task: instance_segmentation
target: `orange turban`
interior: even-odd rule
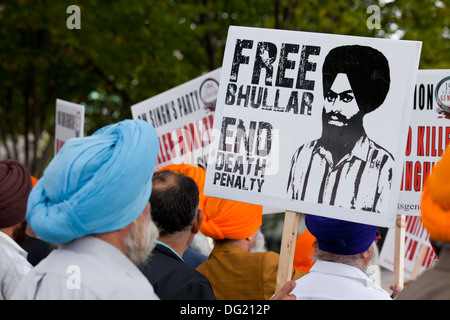
[[[262,216],[263,206],[252,204],[217,198],[212,197],[208,197],[205,203],[204,216],[200,231],[205,235],[217,240],[220,239],[244,239],[254,234],[262,224]]]
[[[199,209],[204,210],[205,201],[208,197],[204,195],[203,191],[204,191],[205,178],[206,174],[205,170],[201,167],[199,167],[187,164],[170,164],[165,166],[157,171],[164,170],[170,170],[174,172],[183,174],[193,179],[196,183],[199,189]]]
[[[317,239],[310,233],[308,229],[306,229],[296,238],[296,244],[293,265],[294,268],[303,271],[308,272],[314,263],[314,253],[315,249],[313,248],[313,244]]]
[[[34,187],[38,181],[38,179],[36,178],[37,177],[31,176],[32,184],[33,189]]]
[[[447,147],[443,157],[434,167],[431,174],[425,182],[422,194],[421,203],[421,215],[422,223],[429,233],[431,238],[437,241],[450,242],[450,147]]]

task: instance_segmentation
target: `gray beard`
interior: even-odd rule
[[[156,244],[156,241],[159,235],[159,232],[154,222],[150,220],[147,225],[143,225],[143,223],[135,221],[133,230],[130,234],[125,240],[125,249],[127,257],[135,264],[138,266],[142,266],[150,259],[151,253],[154,248]]]
[[[267,250],[267,248],[265,246],[265,240],[264,235],[259,228],[256,233],[256,239],[255,243],[250,250],[250,252],[266,252]]]

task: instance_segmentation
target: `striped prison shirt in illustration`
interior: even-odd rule
[[[390,191],[394,160],[391,154],[371,140],[364,134],[357,142],[351,152],[347,154],[334,166],[330,151],[319,145],[317,140],[308,143],[297,149],[292,158],[291,166],[287,188],[287,192],[291,199],[361,210],[376,212],[382,212],[384,203],[387,199],[387,195]]]

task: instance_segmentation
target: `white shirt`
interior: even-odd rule
[[[292,292],[297,298],[297,300],[391,300],[390,295],[384,290],[377,285],[359,269],[345,264],[317,260],[310,270],[310,272],[296,281],[296,286]]]
[[[42,299],[59,300],[76,300],[81,299],[92,300],[96,299],[115,300],[131,299],[136,300],[159,300],[151,284],[138,268],[118,249],[101,239],[91,236],[87,236],[62,245],[53,251],[27,274],[20,283],[12,299],[27,300],[38,300]]]
[[[10,299],[20,280],[31,270],[32,266],[26,259],[28,253],[22,249],[16,242],[3,232],[0,232],[0,300],[6,299]]]

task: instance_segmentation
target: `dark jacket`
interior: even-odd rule
[[[148,263],[141,270],[150,282],[159,298],[163,300],[216,300],[211,286],[207,278],[190,266],[185,263],[181,258],[170,249],[161,244],[157,244]]]

